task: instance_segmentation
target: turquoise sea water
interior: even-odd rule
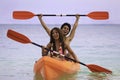
[[[79,25],[76,31],[75,37],[71,43],[71,46],[72,48],[79,58],[80,61],[86,64],[95,64],[103,67],[113,71],[113,74],[95,73],[91,73],[91,71],[86,67],[82,65],[81,64],[81,68],[77,76],[76,77],[77,80],[119,80],[120,78],[120,67],[119,69],[120,63],[120,25]],[[30,38],[30,40],[37,43],[41,45],[46,45],[49,41],[49,37],[41,25],[22,25],[16,24],[18,25],[12,24],[13,25],[5,24],[0,24],[0,80],[33,80],[34,73],[33,72],[33,68],[34,62],[40,58],[41,56],[41,48],[35,46],[31,44],[22,44],[12,40],[7,37],[6,34],[9,28],[23,34]],[[49,25],[50,28],[54,27],[58,27],[61,25]]]

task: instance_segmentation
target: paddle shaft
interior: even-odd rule
[[[85,66],[87,66],[87,65],[81,62],[79,62],[71,58],[65,56],[65,58],[73,61],[81,64]]]
[[[33,42],[30,42],[34,45],[42,48],[43,46]],[[47,49],[49,48],[43,48],[49,51],[53,52],[54,51]]]
[[[77,15],[70,14],[66,15],[62,14],[58,15],[54,14],[44,14],[41,16],[62,16],[60,17],[65,16],[75,16]],[[34,15],[36,16],[40,16],[40,14],[36,14],[38,15]],[[86,15],[78,15],[81,16],[88,16]]]

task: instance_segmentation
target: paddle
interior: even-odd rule
[[[26,43],[30,43],[39,47],[43,47],[43,46],[36,43],[32,42],[31,41],[29,38],[24,35],[12,30],[8,30],[7,35],[9,38],[21,43],[28,44]],[[97,65],[93,64],[85,64],[81,62],[79,62],[75,60],[64,55],[61,55],[68,59],[81,64],[87,67],[88,67],[89,70],[93,72],[100,72],[111,73],[113,72],[109,70]],[[57,54],[60,54],[58,52],[51,50],[50,50],[46,48],[44,49],[46,49],[53,52]]]
[[[39,16],[41,14],[35,14],[31,12],[27,11],[14,11],[13,14],[13,18],[15,19],[19,19],[24,20],[25,19],[29,19],[35,16]],[[104,11],[95,11],[97,12],[92,12],[86,15],[79,15],[82,16],[87,16],[92,19],[98,20],[102,20],[110,18],[109,17],[109,16],[108,12]],[[65,15],[62,15],[50,14],[43,14],[43,16],[75,16],[74,14],[70,15],[72,14]]]

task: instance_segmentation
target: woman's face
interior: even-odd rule
[[[57,30],[53,30],[52,35],[52,37],[56,40],[60,39],[59,38],[59,34]]]
[[[61,30],[62,30],[64,36],[66,36],[69,32],[69,28],[66,24]]]

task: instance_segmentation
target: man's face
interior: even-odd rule
[[[69,28],[66,24],[61,30],[62,30],[64,36],[66,36],[69,32]]]

